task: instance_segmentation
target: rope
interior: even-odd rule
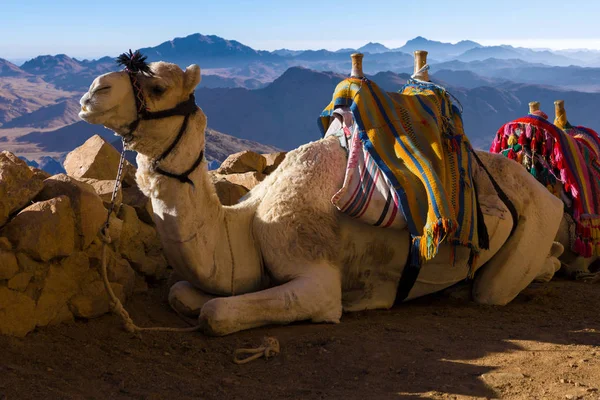
[[[280,345],[278,341],[275,337],[264,337],[262,341],[262,345],[257,348],[242,348],[235,350],[233,362],[239,365],[248,363],[259,358],[263,356],[267,359],[276,355],[280,353]],[[251,356],[244,358],[240,358],[237,356],[242,354],[252,354]]]
[[[411,75],[411,78],[416,80],[425,81],[423,78],[425,78],[425,72],[427,72],[430,68],[431,67],[427,64],[426,64],[422,67],[418,70],[418,71]]]
[[[125,140],[122,138],[123,145],[117,174],[106,221],[100,232],[100,236],[103,243],[102,250],[102,277],[105,288],[109,296],[111,309],[114,313],[121,317],[125,330],[131,333],[138,333],[142,331],[184,332],[190,332],[199,330],[203,327],[199,324],[195,326],[187,328],[153,327],[140,327],[135,324],[119,299],[115,294],[108,279],[107,268],[107,245],[112,242],[109,233],[110,217],[115,205],[115,201],[119,186],[125,158],[126,146]]]

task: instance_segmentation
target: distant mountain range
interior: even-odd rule
[[[317,126],[317,117],[330,101],[334,88],[344,76],[337,73],[316,71],[295,67],[290,69],[269,86],[259,90],[235,89],[198,89],[196,95],[198,103],[208,116],[211,126],[218,130],[227,132],[234,136],[264,143],[268,143],[287,150],[321,137]],[[432,80],[443,85],[458,98],[464,108],[463,117],[466,131],[474,144],[484,149],[490,144],[492,137],[500,126],[510,120],[527,114],[529,101],[540,101],[543,110],[553,117],[553,102],[558,99],[565,100],[568,115],[572,124],[600,128],[600,114],[596,111],[600,106],[600,93],[585,93],[563,90],[552,87],[517,83],[483,78],[468,72],[443,71],[431,75]],[[410,76],[388,72],[381,72],[368,77],[387,91],[398,91]],[[468,82],[478,78],[486,83],[492,82],[497,88],[487,85],[470,87]]]
[[[389,48],[379,43],[370,42],[357,49],[344,48],[336,51],[280,49],[272,52],[256,50],[239,42],[210,35],[194,34],[140,50],[152,61],[163,60],[176,63],[184,68],[193,62],[202,68],[202,81],[197,91],[197,103],[207,114],[210,126],[207,155],[212,160],[221,161],[230,152],[250,148],[265,152],[278,148],[287,150],[320,137],[316,124],[317,116],[330,100],[335,85],[350,72],[350,54],[357,51],[364,53],[364,70],[377,84],[390,91],[399,90],[413,71],[413,53],[416,49],[429,51],[430,75],[434,81],[446,86],[463,104],[466,131],[476,146],[487,147],[496,129],[508,120],[525,115],[528,101],[541,100],[543,110],[551,113],[553,100],[565,99],[569,117],[573,123],[600,129],[600,67],[600,52],[588,50],[555,51],[504,46],[486,46],[467,40],[452,44],[417,37],[398,48]],[[0,149],[8,143],[36,145],[40,152],[64,153],[81,144],[95,132],[114,142],[113,133],[99,126],[92,126],[78,119],[79,99],[98,75],[117,69],[113,56],[92,60],[81,60],[62,54],[37,56],[19,66],[0,58]]]
[[[17,138],[18,142],[35,144],[42,150],[48,152],[68,152],[83,144],[90,137],[97,134],[115,145],[120,144],[120,139],[116,138],[115,133],[99,125],[91,125],[84,121],[80,121],[56,130],[43,132],[35,131]],[[215,130],[208,128],[206,132],[207,142],[205,153],[208,161],[216,160],[222,162],[230,154],[247,149],[262,153],[267,153],[281,151],[276,147],[255,142],[224,134]]]

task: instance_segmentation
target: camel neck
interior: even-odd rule
[[[139,169],[138,176],[138,183],[147,196],[151,198],[156,212],[161,210],[173,216],[196,214],[200,208],[203,215],[196,215],[192,218],[170,218],[178,221],[168,231],[167,237],[171,237],[175,240],[184,240],[196,231],[194,227],[188,225],[189,220],[196,220],[211,219],[210,215],[216,217],[222,214],[222,208],[209,175],[206,162],[198,157],[204,152],[204,134],[197,131],[205,129],[204,121],[197,113],[189,116],[186,130],[179,140],[177,145],[159,163],[161,171],[157,171],[152,160],[156,158],[139,154],[137,158]],[[169,175],[185,175],[188,182]],[[175,135],[179,129],[181,122],[172,129]],[[163,152],[162,148],[157,152]],[[165,223],[168,218],[164,217]]]

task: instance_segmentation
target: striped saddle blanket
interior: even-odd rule
[[[434,258],[442,241],[470,248],[472,252],[471,262],[475,260],[481,248],[487,248],[487,234],[482,216],[478,215],[477,199],[472,176],[472,147],[464,133],[460,111],[452,103],[447,92],[442,88],[432,83],[410,80],[399,93],[387,93],[368,79],[348,78],[337,85],[331,102],[320,115],[319,125],[323,135],[328,130],[330,118],[336,107],[349,107],[355,124],[345,131],[349,144],[349,160],[344,186],[331,200],[340,210],[374,225],[385,227],[393,227],[405,222],[411,234],[414,262],[420,264]]]
[[[575,222],[575,230],[571,245],[574,252],[585,257],[600,255],[600,139],[596,132],[588,128],[568,125],[564,131],[541,116],[531,114],[505,124],[498,130],[490,148],[490,152],[499,153],[520,163],[541,183],[564,202],[566,210]]]

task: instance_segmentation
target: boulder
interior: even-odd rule
[[[27,295],[35,300],[38,299],[42,291],[44,285],[44,281],[47,275],[50,265],[49,263],[35,261],[30,257],[24,253],[17,253],[17,260],[21,271],[32,274],[32,278],[27,286],[25,290]]]
[[[23,292],[26,290],[29,283],[33,277],[33,274],[29,272],[23,272],[17,274],[12,278],[8,282],[8,288],[14,290]]]
[[[264,174],[255,171],[253,172],[242,173],[236,174],[224,175],[223,178],[232,183],[238,185],[242,186],[248,190],[252,190],[256,186],[265,178]]]
[[[286,152],[276,152],[278,153],[263,154],[264,159],[265,157],[266,162],[266,166],[263,172],[264,174],[268,175],[272,173],[281,163],[285,158],[286,154]]]
[[[89,259],[87,255],[81,251],[65,259],[58,265],[51,265],[36,307],[36,322],[37,326],[45,326],[51,324],[57,324],[61,322],[68,321],[74,317],[68,307],[68,303],[71,298],[80,292],[80,286],[89,268]]]
[[[69,305],[70,310],[75,316],[83,318],[96,318],[110,311],[110,300],[102,281],[95,281],[84,286],[81,293],[76,295],[70,300]],[[126,298],[124,289],[122,285],[118,283],[110,283],[111,287],[117,298],[124,304]]]
[[[8,251],[12,250],[12,246],[9,240],[5,237],[0,237],[0,250]]]
[[[73,252],[75,247],[75,218],[69,198],[65,196],[60,196],[49,200],[38,202],[24,209],[3,228],[2,235],[6,236],[19,251],[25,252],[37,260],[46,261],[59,256],[67,256]]]
[[[68,175],[77,178],[91,178],[99,180],[112,180],[116,179],[120,157],[120,154],[113,146],[97,134],[88,139],[85,143],[68,154],[64,162],[64,166]],[[135,167],[125,159],[123,171],[123,181],[125,185],[131,186],[135,186]]]
[[[125,259],[119,257],[115,260],[107,265],[107,275],[110,282],[114,282],[122,285],[125,295],[132,295],[135,284],[136,275],[129,262]]]
[[[31,201],[41,190],[43,186],[41,175],[35,175],[33,171],[27,166],[26,162],[22,160],[13,154],[7,151],[0,152],[0,228],[8,222],[9,216],[29,204]]]
[[[101,199],[107,209],[110,205],[112,196],[114,190],[115,180],[100,180],[88,178],[82,178],[82,181],[86,183],[91,185],[96,193]],[[121,204],[123,196],[122,187],[123,186],[119,185],[116,195],[115,202],[115,207],[117,207]]]
[[[133,187],[124,188],[122,192],[122,203],[126,204],[134,208],[140,220],[150,225],[154,225],[153,218],[152,219],[153,213],[152,205],[150,199],[141,192],[137,186],[131,186]]]
[[[118,217],[123,220],[123,225],[121,235],[119,242],[118,250],[124,258],[128,260],[133,268],[146,276],[160,278],[166,269],[167,263],[162,253],[162,248],[156,231],[150,226],[140,221],[133,207],[123,204],[119,212]]]
[[[252,172],[262,173],[267,165],[266,159],[260,154],[250,151],[244,151],[230,155],[221,165],[217,170],[217,174],[234,174]]]
[[[0,280],[7,280],[11,278],[18,273],[19,269],[16,257],[14,253],[8,251],[0,250]]]
[[[49,178],[44,181],[44,188],[36,198],[36,200],[48,200],[63,195],[69,197],[71,205],[75,215],[76,233],[76,246],[80,249],[84,249],[88,247],[92,241],[98,234],[107,217],[107,211],[104,206],[103,202],[94,189],[92,185],[77,180],[64,174],[59,174]]]
[[[35,328],[36,324],[35,314],[36,306],[35,301],[26,295],[8,288],[0,286],[0,334],[13,335],[11,336],[23,337]]]
[[[240,198],[247,194],[249,190],[243,186],[230,182],[226,178],[221,178],[214,183],[217,194],[222,204],[227,206],[237,204]]]

